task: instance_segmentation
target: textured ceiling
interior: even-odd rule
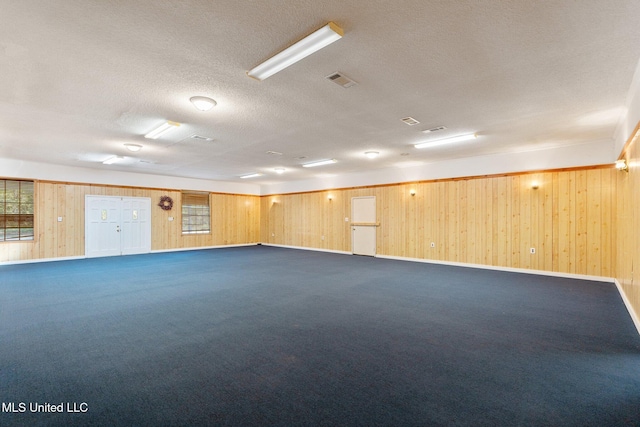
[[[522,151],[599,141],[608,145],[624,112],[625,99],[640,55],[640,4],[637,0],[525,1],[429,1],[315,0],[251,2],[234,0],[36,1],[0,0],[3,20],[0,33],[0,157],[75,166],[237,182],[240,175],[258,171],[265,175],[250,182],[266,184],[472,156]],[[245,71],[331,20],[346,32],[342,39],[260,83],[247,77]],[[420,131],[442,125],[448,128],[431,138],[474,132],[480,136],[476,141],[418,151],[412,144],[429,139]],[[180,129],[152,142],[142,136],[168,119],[182,123]],[[196,110],[188,100],[194,95],[212,96],[219,104],[207,113]],[[359,84],[346,90],[324,78],[338,70]],[[339,163],[315,169],[303,169],[300,163],[327,158],[336,158]],[[127,156],[126,164],[105,166],[100,162],[114,155]],[[137,154],[126,151],[125,142],[144,145]],[[214,142],[188,140],[193,133],[213,138]],[[421,122],[409,127],[399,119],[410,116]],[[381,152],[375,161],[363,156],[369,150]],[[276,167],[287,168],[282,176],[273,172]]]

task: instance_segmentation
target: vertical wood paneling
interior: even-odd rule
[[[81,185],[45,182],[35,182],[35,226],[36,240],[29,242],[12,242],[0,243],[0,262],[31,259],[84,256],[84,213],[85,195],[96,195],[130,197],[150,197],[152,201],[152,250],[173,249],[231,244],[254,243],[260,241],[260,196],[212,195],[211,213],[212,217],[212,233],[194,236],[183,236],[181,232],[180,192],[159,190],[90,185]],[[162,195],[169,195],[174,201],[174,210],[164,211],[155,205]],[[173,215],[174,221],[168,221]]]
[[[588,202],[587,193],[587,171],[576,171],[576,230],[574,236],[576,236],[576,254],[575,258],[576,266],[576,273],[581,272],[585,272],[582,274],[587,274],[587,253],[588,249],[587,230],[587,206]]]
[[[586,218],[586,234],[587,238],[586,249],[586,265],[588,274],[599,275],[602,269],[601,262],[602,255],[600,245],[602,220],[601,197],[602,197],[601,186],[600,170],[587,171],[586,177],[587,181]]]
[[[640,140],[636,137],[630,144],[625,153],[625,158],[629,167],[628,172],[621,171],[616,174],[615,181],[616,193],[615,216],[615,228],[614,233],[616,237],[615,256],[616,263],[615,274],[627,298],[634,310],[637,317],[640,318],[640,192]],[[636,129],[640,128],[640,124]]]
[[[520,216],[520,204],[521,195],[520,176],[513,176],[510,181],[511,181],[512,206],[511,225],[511,248],[512,252],[511,261],[511,266],[515,268],[520,268],[520,243],[521,239]]]
[[[640,248],[633,238],[619,237],[628,233],[616,233],[616,223],[634,225],[640,221],[633,214],[639,203],[633,190],[640,189],[637,170],[622,174],[612,169],[592,169],[417,183],[261,197],[211,193],[212,234],[185,236],[181,235],[180,192],[174,191],[40,182],[36,184],[36,241],[0,244],[0,261],[24,259],[80,256],[84,254],[84,197],[88,194],[152,198],[152,249],[157,250],[261,242],[342,251],[351,250],[351,227],[343,219],[351,217],[351,197],[376,196],[378,221],[377,250],[378,254],[511,267],[607,276],[616,274],[616,259],[631,260]],[[618,276],[629,284],[635,274],[626,262],[620,261]],[[168,213],[155,205],[163,194],[174,199],[174,209]],[[533,190],[530,184],[534,178],[541,184],[538,190]],[[530,247],[536,247],[536,255],[529,254]]]
[[[350,227],[343,219],[350,216],[351,197],[376,195],[379,226],[377,236],[379,254],[511,267],[596,275],[612,274],[614,258],[611,254],[614,235],[610,219],[616,190],[608,183],[614,179],[616,171],[612,169],[590,169],[481,178],[428,182],[331,191],[333,202],[322,203],[328,192],[284,195],[277,196],[279,207],[263,215],[260,225],[283,234],[283,239],[275,243],[295,246],[320,247],[331,250],[350,251]],[[273,197],[262,197],[263,210]],[[324,244],[318,242],[317,234],[325,234]],[[533,180],[538,181],[539,189],[532,189]],[[274,239],[262,231],[263,238]],[[412,189],[416,190],[416,196],[409,196]],[[536,254],[530,254],[530,248],[536,248]]]

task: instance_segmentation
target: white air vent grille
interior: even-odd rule
[[[282,155],[283,153],[275,151],[267,151],[266,154],[273,155]]]
[[[357,83],[340,72],[334,72],[325,78],[345,88],[348,88],[356,85]]]
[[[199,135],[193,134],[195,135],[190,136],[190,139],[198,140],[199,141],[212,142],[213,140],[213,138],[211,138]]]
[[[422,131],[424,133],[430,133],[439,131],[447,129],[445,126],[440,126],[436,127]]]
[[[400,119],[406,124],[412,126],[420,123],[419,121],[411,117],[407,117]]]

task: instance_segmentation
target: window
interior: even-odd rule
[[[209,195],[208,193],[182,193],[182,234],[201,234],[210,232],[210,218]]]
[[[34,181],[5,180],[0,180],[0,241],[9,241],[34,240]]]

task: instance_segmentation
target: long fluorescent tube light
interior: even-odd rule
[[[252,178],[262,176],[262,174],[258,173],[251,173],[253,174],[249,174],[241,176],[239,177],[242,179]]]
[[[342,29],[333,22],[330,22],[321,28],[267,60],[247,72],[248,76],[261,81],[308,56],[326,46],[336,41],[342,37],[344,33]]]
[[[457,136],[448,138],[430,141],[425,142],[414,145],[414,147],[419,149],[421,148],[425,148],[437,146],[459,142],[472,140],[478,137],[475,133],[474,134],[470,134]]]
[[[163,124],[157,128],[145,135],[145,138],[152,139],[157,139],[162,135],[167,132],[180,126],[180,123],[175,122],[171,121],[168,121]]]
[[[125,159],[121,156],[113,156],[103,161],[102,163],[106,165],[110,165],[118,162]]]
[[[313,167],[331,164],[334,163],[338,162],[337,161],[336,159],[329,159],[325,160],[322,160],[314,162],[307,163],[302,165],[304,167]]]

